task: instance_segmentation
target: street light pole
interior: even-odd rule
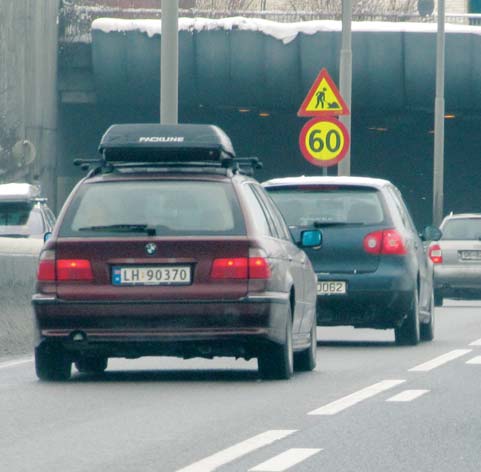
[[[433,224],[437,226],[441,223],[443,216],[444,204],[444,118],[445,110],[444,87],[445,63],[445,0],[438,0],[437,23],[436,72],[436,95],[435,100],[434,155],[433,178]]]
[[[352,0],[342,0],[342,39],[340,57],[340,76],[339,83],[340,92],[350,111],[351,109],[352,81],[352,34],[351,30],[352,18]],[[351,168],[350,149],[338,165],[338,175],[349,176],[351,172]],[[351,114],[340,117],[340,120],[347,128],[349,135],[351,134]]]
[[[178,0],[161,0],[161,5],[162,9],[161,14],[161,69],[160,74],[161,78],[160,95],[160,120],[162,124],[178,124]]]

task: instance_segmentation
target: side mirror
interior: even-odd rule
[[[43,237],[44,243],[48,241],[51,237],[52,236],[52,232],[46,232]]]
[[[436,227],[432,226],[427,226],[423,231],[421,234],[421,239],[424,241],[437,241],[441,239],[442,235],[442,233],[440,229]]]
[[[318,230],[306,230],[301,232],[300,245],[301,247],[310,248],[317,248],[321,246],[322,242],[322,233]]]

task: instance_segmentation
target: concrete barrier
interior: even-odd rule
[[[33,312],[31,306],[31,298],[34,288],[38,256],[43,244],[42,240],[8,238],[0,238],[0,356],[20,355],[32,352],[33,344]]]

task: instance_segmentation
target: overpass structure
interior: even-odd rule
[[[304,121],[296,117],[296,111],[321,68],[325,66],[336,82],[338,76],[341,23],[333,21],[313,21],[288,24],[241,17],[217,20],[181,18],[179,24],[179,119],[183,122],[214,123],[226,129],[243,155],[261,155],[266,169],[257,177],[261,179],[276,176],[320,173],[318,169],[303,160],[297,147],[297,137]],[[431,206],[435,73],[435,25],[428,23],[404,23],[354,22],[353,28],[352,162],[353,174],[371,175],[391,179],[403,190],[419,223],[429,223]],[[161,20],[103,19],[93,21],[90,34],[64,44],[60,52],[59,87],[60,104],[59,197],[65,196],[79,176],[71,165],[72,158],[93,153],[103,131],[111,122],[159,121]],[[446,126],[446,210],[477,210],[466,206],[466,197],[476,190],[481,167],[474,158],[480,147],[481,73],[481,27],[448,24],[446,43]]]

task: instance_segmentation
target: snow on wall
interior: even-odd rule
[[[194,32],[214,30],[227,30],[258,31],[281,41],[286,44],[294,40],[299,33],[312,34],[322,31],[341,31],[342,25],[340,21],[324,20],[289,23],[281,23],[268,20],[236,17],[216,20],[203,18],[179,18],[179,30]],[[145,33],[150,37],[161,33],[161,20],[132,20],[109,18],[98,18],[92,24],[92,30],[99,30],[106,33],[117,32],[139,31]],[[352,22],[352,31],[377,32],[416,32],[435,33],[437,27],[436,23],[388,22]],[[446,24],[446,33],[468,33],[481,35],[481,26],[474,26]]]

